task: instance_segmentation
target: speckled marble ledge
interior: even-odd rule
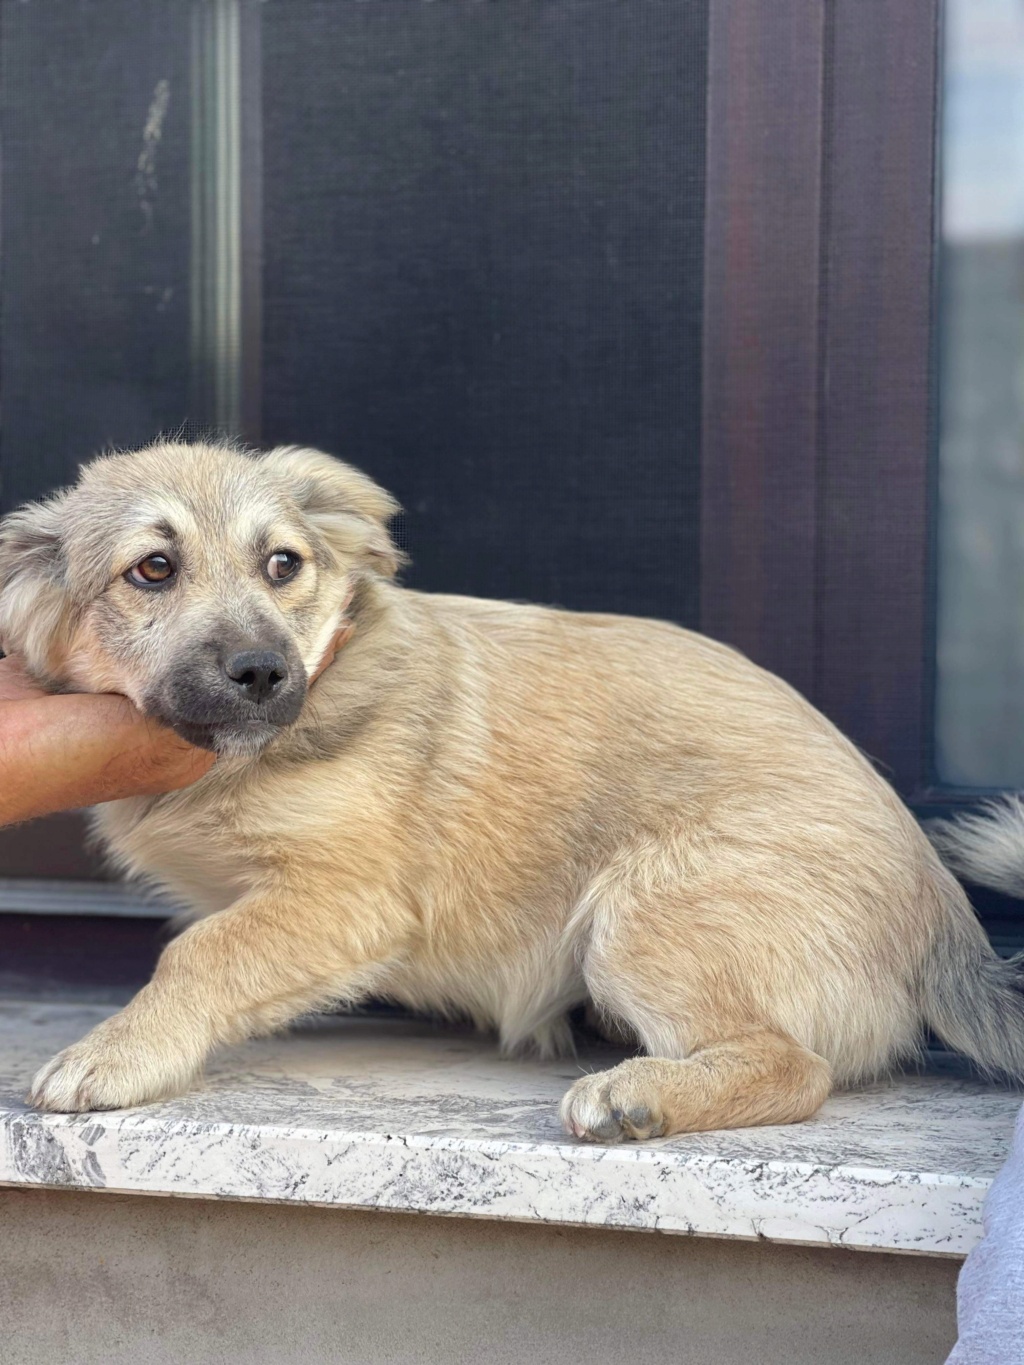
[[[703,1134],[606,1149],[566,1140],[557,1123],[557,1101],[580,1068],[611,1065],[619,1054],[604,1050],[572,1063],[501,1062],[487,1039],[390,1018],[330,1018],[220,1055],[202,1089],[175,1101],[129,1111],[79,1116],[38,1115],[21,1098],[36,1067],[108,1012],[103,1007],[0,1002],[0,1183],[397,1210],[472,1217],[604,1226],[925,1254],[964,1255],[979,1237],[982,1200],[1007,1151],[1020,1097],[954,1076],[916,1076],[831,1099],[816,1119],[797,1126]]]

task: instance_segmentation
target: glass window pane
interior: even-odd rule
[[[936,767],[941,782],[970,787],[1024,786],[1024,420],[1024,0],[947,0],[942,157],[941,279],[939,323],[941,344],[936,725]]]

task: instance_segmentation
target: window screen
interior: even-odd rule
[[[271,2],[263,10],[263,427],[267,442],[305,440],[349,456],[396,493],[406,510],[403,535],[414,564],[408,582],[427,588],[649,614],[697,623],[705,7],[671,0],[627,6],[612,0],[366,4]]]

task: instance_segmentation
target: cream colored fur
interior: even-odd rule
[[[989,952],[962,893],[891,789],[837,730],[789,687],[727,648],[669,624],[411,592],[390,581],[398,560],[384,529],[394,504],[367,479],[317,453],[284,451],[256,459],[230,449],[166,444],[89,465],[79,486],[53,505],[19,514],[0,536],[0,638],[53,687],[115,688],[140,701],[182,641],[226,608],[243,621],[272,600],[245,555],[265,523],[306,552],[305,581],[271,602],[311,670],[349,592],[356,633],[311,692],[298,721],[257,755],[226,755],[190,790],[97,809],[95,825],[120,868],[163,887],[191,907],[196,921],[165,949],[152,982],[122,1011],[55,1059],[35,1079],[31,1100],[44,1109],[71,1111],[138,1105],[188,1088],[214,1047],[279,1027],[305,1012],[375,994],[421,1009],[468,1016],[510,1048],[567,1046],[566,1011],[586,1000],[640,1041],[642,1056],[575,1083],[561,1109],[569,1132],[602,1142],[715,1127],[796,1121],[814,1112],[832,1088],[876,1076],[918,1048],[923,1023],[939,1015],[936,962],[955,949],[968,977]],[[152,519],[173,521],[191,567],[148,627],[148,603],[119,579],[132,557],[148,551]],[[986,1065],[1004,1064],[978,1043],[965,1023],[966,1046]]]

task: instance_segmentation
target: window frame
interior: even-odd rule
[[[984,796],[936,784],[932,756],[934,613],[931,570],[934,554],[936,348],[935,341],[941,0],[753,0],[742,6],[710,0],[706,225],[701,627],[789,680],[873,758],[915,810],[928,815]]]
[[[790,681],[874,759],[917,813],[926,816],[975,804],[988,793],[938,785],[933,767],[934,613],[937,351],[935,330],[942,6],[940,0],[710,0],[706,98],[700,626]],[[239,45],[246,133],[241,146],[242,403],[246,433],[258,441],[260,420],[260,262],[259,15],[253,0],[242,0]],[[43,829],[15,833],[20,842],[45,844],[66,877],[93,877],[99,869],[70,850],[81,821],[65,815],[66,846],[57,851]],[[69,880],[67,909],[73,909],[78,883]]]

